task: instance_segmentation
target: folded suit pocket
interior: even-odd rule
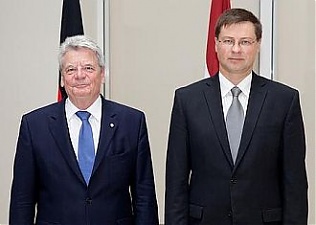
[[[62,225],[60,223],[54,222],[39,221],[38,222],[37,220],[36,225]]]
[[[117,224],[120,225],[133,225],[133,218],[129,217],[128,218],[124,218],[117,221]]]
[[[192,217],[198,219],[202,219],[203,213],[203,207],[201,206],[196,205],[192,204],[190,204],[189,207],[189,213],[190,217]]]
[[[264,210],[262,211],[263,221],[266,222],[270,222],[281,221],[282,219],[282,208],[273,208],[275,209],[270,209]]]

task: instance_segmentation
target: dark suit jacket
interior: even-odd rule
[[[165,215],[166,225],[191,225],[195,224],[212,225],[259,225],[263,224],[302,225],[307,225],[307,183],[305,167],[305,138],[298,91],[279,83],[268,80],[253,73],[252,83],[239,151],[235,165],[232,160],[223,113],[218,75],[198,82],[176,91],[172,113],[168,146],[166,176],[166,204]]]
[[[100,138],[93,170],[89,185],[86,185],[77,162],[68,131],[64,107],[64,101],[41,108],[23,116],[18,139],[14,168],[14,177],[12,186],[10,210],[10,225],[25,225],[34,224],[34,216],[36,220],[36,224],[41,225],[57,224],[66,225],[149,225],[158,224],[157,207],[151,158],[146,125],[144,114],[137,110],[106,100],[102,97],[102,116]],[[37,205],[37,215],[35,216],[34,206]]]

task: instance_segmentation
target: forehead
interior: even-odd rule
[[[72,48],[67,50],[63,58],[63,62],[67,64],[70,63],[70,64],[85,63],[96,63],[97,61],[97,57],[95,52],[90,49],[82,47],[78,48]]]
[[[253,24],[253,23],[247,21],[245,22],[236,23],[229,25],[223,26],[220,31],[219,36],[222,37],[228,37],[243,38],[247,37],[254,38],[256,37],[255,32],[255,28]]]

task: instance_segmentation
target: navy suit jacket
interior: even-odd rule
[[[223,112],[218,75],[200,81],[176,91],[172,113],[168,145],[166,175],[166,194],[165,225],[257,225],[269,224],[296,225],[307,225],[307,183],[305,167],[305,138],[298,91],[279,83],[260,77],[253,73],[251,88],[240,145],[235,165],[233,162],[229,145]]]
[[[145,117],[143,113],[135,109],[106,100],[102,96],[102,114],[100,138],[93,170],[89,185],[87,186],[82,175],[70,140],[64,108],[65,102],[57,103],[38,109],[22,117],[16,152],[14,167],[14,177],[12,185],[10,212],[10,225],[25,225],[34,224],[43,225],[55,224],[72,225],[158,225],[157,205],[151,159]]]

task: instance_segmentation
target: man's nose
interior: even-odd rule
[[[80,79],[80,78],[84,78],[86,75],[84,67],[78,67],[77,70],[76,77]]]
[[[238,42],[234,42],[232,47],[232,51],[235,52],[239,52],[241,49],[241,47],[239,43]]]

